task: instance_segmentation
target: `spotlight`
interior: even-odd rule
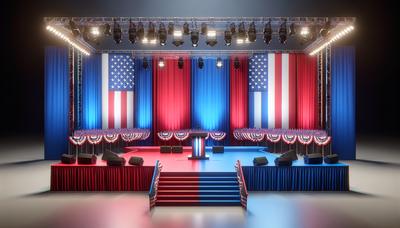
[[[111,36],[112,35],[111,31],[111,27],[109,23],[106,23],[104,26],[104,33],[102,33],[106,36]]]
[[[185,35],[189,35],[190,33],[189,25],[186,21],[183,25],[183,34]]]
[[[289,28],[289,36],[292,36],[296,34],[296,27],[294,23],[292,23]]]
[[[320,35],[325,38],[326,37],[329,35],[331,27],[331,24],[329,20],[327,21],[326,21],[324,25],[321,29],[320,31]]]
[[[143,41],[144,37],[145,37],[144,26],[142,22],[139,22],[138,24],[138,28],[137,33],[138,39]]]
[[[80,31],[78,27],[75,22],[74,23],[71,19],[69,22],[69,26],[74,37],[76,37],[80,35]]]
[[[287,40],[287,34],[286,19],[280,26],[278,33],[279,35],[279,40],[281,44],[285,44]]]
[[[255,23],[253,22],[249,25],[248,34],[248,40],[251,42],[255,42],[256,40],[256,35],[257,35]]]
[[[156,42],[155,26],[153,22],[149,22],[148,27],[146,38],[147,36],[147,39],[151,42],[149,43],[155,44]]]
[[[272,38],[272,34],[271,21],[269,21],[269,22],[265,24],[264,31],[264,41],[267,45],[268,44],[271,42]]]
[[[238,32],[238,36],[237,38],[244,41],[246,37],[245,25],[244,22],[241,22],[239,25]]]
[[[167,37],[167,32],[164,24],[162,23],[160,23],[159,28],[158,35],[159,33],[160,44],[161,46],[165,46],[166,45]]]
[[[225,43],[226,46],[230,46],[232,42],[232,34],[231,30],[227,29],[224,33],[224,37]]]
[[[168,25],[168,35],[173,35],[174,29],[174,25],[171,21]]]
[[[212,47],[216,45],[217,43],[216,32],[215,30],[211,30],[207,32],[207,37],[206,44]]]
[[[204,66],[204,62],[203,58],[199,57],[198,62],[198,68],[202,69]]]
[[[134,23],[130,20],[129,24],[128,37],[129,41],[133,44],[136,42],[137,36],[137,31],[136,24]]]
[[[145,57],[144,56],[142,65],[144,69],[147,69],[149,65],[148,59]]]
[[[174,39],[172,43],[177,47],[181,46],[184,42],[182,39],[182,31],[178,30],[175,30],[173,33]]]
[[[160,68],[163,68],[165,65],[164,59],[163,58],[159,58],[158,65]]]
[[[234,67],[235,69],[239,69],[240,67],[240,62],[238,57],[235,57],[234,62]]]
[[[300,35],[305,38],[306,38],[310,35],[310,31],[309,27],[302,27],[300,31]]]
[[[89,42],[90,40],[90,33],[89,28],[86,24],[83,28],[82,34],[82,38],[83,38],[85,42]]]
[[[197,47],[198,46],[199,38],[199,31],[197,30],[193,30],[191,33],[191,39],[192,45],[193,47]]]
[[[206,35],[208,30],[207,25],[204,21],[201,25],[201,31],[200,29],[201,35]]]
[[[120,25],[114,20],[113,36],[114,40],[117,44],[121,43],[122,37],[122,31]]]
[[[216,64],[217,68],[221,68],[223,65],[222,59],[219,57],[218,56]]]
[[[231,34],[234,35],[236,34],[236,27],[235,23],[232,22],[229,27]]]
[[[90,28],[90,33],[93,38],[97,38],[100,34],[100,30],[98,26],[94,26]]]
[[[184,60],[183,57],[179,57],[178,62],[178,67],[179,69],[183,69],[184,64]]]

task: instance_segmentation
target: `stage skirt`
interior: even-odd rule
[[[51,191],[147,191],[149,190],[154,168],[154,166],[144,166],[140,167],[132,166],[117,167],[101,166],[62,165],[53,165],[51,168]]]
[[[266,166],[262,167],[244,166],[242,167],[248,191],[349,191],[349,173],[348,166],[298,166],[286,167]]]

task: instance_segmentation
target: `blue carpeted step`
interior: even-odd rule
[[[159,206],[240,206],[241,204],[240,200],[157,200],[156,205]]]
[[[161,172],[160,177],[201,177],[214,177],[212,176],[219,177],[236,177],[236,172]]]
[[[167,190],[165,189],[174,190],[172,189],[181,190],[197,190],[195,189],[202,190],[238,190],[239,188],[240,187],[236,184],[237,185],[159,185],[158,188],[160,190]]]
[[[201,195],[239,195],[241,191],[237,190],[185,190],[187,189],[183,190],[171,189],[169,190],[158,190],[158,195]]]
[[[236,185],[239,183],[235,180],[236,181],[221,181],[217,180],[213,181],[168,181],[160,180],[159,185],[159,186],[166,185],[201,185],[199,186],[208,185]]]
[[[157,195],[157,200],[240,200],[240,195],[236,194],[238,195]]]
[[[196,177],[192,176],[161,176],[160,179],[160,181],[237,181],[237,177],[235,176],[232,177],[228,176],[200,176]]]

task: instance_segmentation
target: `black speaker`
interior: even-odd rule
[[[137,166],[142,166],[144,162],[144,161],[142,157],[136,157],[132,156],[131,158],[130,156],[129,163],[129,164]]]
[[[322,155],[318,153],[313,153],[315,154],[309,154],[304,156],[304,163],[307,164],[322,164],[322,159],[323,161]]]
[[[171,153],[171,147],[169,146],[160,146],[160,152],[163,153]]]
[[[256,166],[260,166],[267,165],[268,163],[268,161],[266,157],[265,156],[263,157],[255,157],[253,160],[253,165]]]
[[[291,151],[286,152],[280,156],[282,158],[289,159],[293,161],[296,160],[298,160],[297,154],[296,154],[295,150],[289,150]]]
[[[61,159],[61,163],[66,164],[74,164],[76,161],[76,156],[72,154],[62,154]]]
[[[91,154],[79,154],[78,159],[78,164],[96,164],[97,158],[95,155]]]
[[[125,158],[121,157],[111,157],[113,158],[109,158],[107,161],[107,165],[110,166],[124,166],[126,162]]]
[[[182,153],[183,151],[183,147],[181,146],[172,146],[171,149],[172,153]]]
[[[213,146],[212,148],[212,152],[215,153],[224,153],[224,146]]]
[[[106,149],[103,154],[101,159],[104,161],[107,161],[114,158],[118,158],[119,157],[118,154],[117,154],[114,152],[110,150]]]
[[[324,157],[324,162],[328,164],[334,164],[339,162],[339,158],[338,154],[330,154],[332,155],[328,155]]]
[[[284,158],[278,157],[280,158],[276,158],[274,161],[275,165],[278,166],[291,166],[292,164],[292,160],[288,158]]]

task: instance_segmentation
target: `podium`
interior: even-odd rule
[[[204,132],[199,132],[195,133],[191,133],[190,136],[192,139],[192,155],[187,158],[190,160],[208,160],[209,158],[205,153],[205,139],[208,135],[208,133]]]

